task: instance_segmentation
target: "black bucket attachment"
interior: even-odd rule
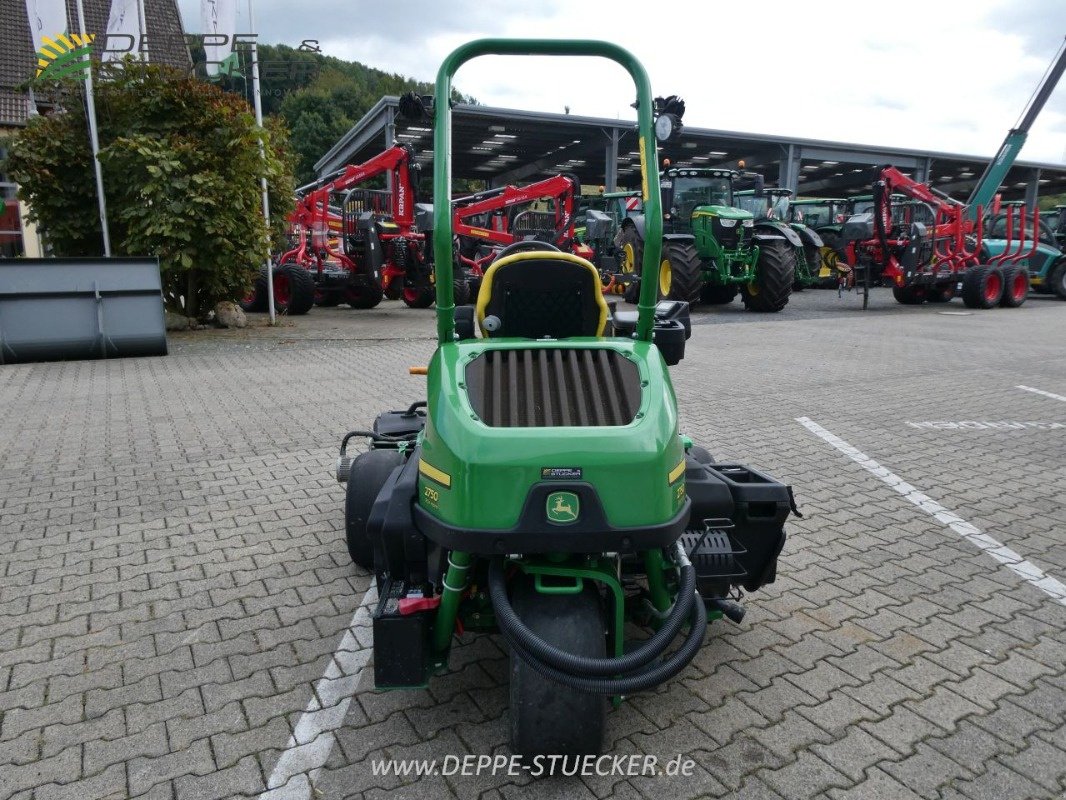
[[[65,258],[31,259],[0,260],[0,364],[55,360],[111,358],[157,355],[165,355],[167,351],[163,301],[158,261],[154,258]]]

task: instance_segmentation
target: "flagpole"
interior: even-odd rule
[[[146,22],[144,0],[136,0],[139,28],[142,40],[139,44],[138,51],[138,57],[146,63],[150,62],[148,47]]]
[[[253,34],[251,45],[252,67],[253,102],[257,127],[262,129],[263,123],[259,76],[257,44],[255,37],[255,26],[252,0],[248,0],[249,32]],[[269,317],[272,325],[276,322],[273,280],[273,269],[268,243],[268,248],[266,261]],[[269,230],[270,220],[268,185],[265,173],[261,179],[262,201],[264,218]],[[259,146],[262,159],[266,161],[265,145],[260,138]]]
[[[111,249],[102,174],[102,168],[99,158],[99,146],[94,98],[92,69],[90,49],[86,56],[87,66],[85,79],[87,108],[92,155],[96,182],[99,213],[101,224],[104,253],[105,257],[111,257]],[[84,16],[83,0],[76,0],[76,6],[80,34],[84,39],[88,40]]]

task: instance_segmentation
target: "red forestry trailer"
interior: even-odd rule
[[[577,179],[568,175],[557,175],[525,186],[508,185],[459,198],[453,202],[453,230],[458,239],[458,265],[467,276],[471,291],[475,295],[485,271],[504,249],[528,240],[551,244],[561,250],[589,258],[592,250],[576,241],[574,219],[574,197],[580,191]],[[550,208],[543,210],[530,207],[540,201],[548,201]]]
[[[427,226],[432,212],[416,206],[411,151],[407,146],[395,146],[359,165],[350,165],[298,190],[297,206],[289,218],[292,247],[279,257],[274,280],[275,299],[287,313],[306,313],[313,303],[330,307],[344,302],[354,308],[373,308],[385,297],[402,300],[410,307],[425,308],[435,300],[432,263],[424,233],[415,222],[418,216]],[[259,277],[253,295],[242,304],[250,311],[265,303],[266,275]],[[391,190],[366,188],[368,183],[383,176],[390,176]]]

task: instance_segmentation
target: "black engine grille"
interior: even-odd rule
[[[639,372],[637,366],[614,350],[545,348],[522,350],[490,350],[477,357],[466,368],[467,391],[473,409],[488,426],[499,427],[623,426],[632,421],[639,407],[641,396]]]
[[[715,238],[721,246],[727,249],[735,249],[738,245],[739,238],[738,236],[739,220],[733,226],[729,227],[724,226],[718,217],[712,217],[712,230]]]

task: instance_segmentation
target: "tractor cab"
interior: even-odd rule
[[[736,221],[750,219],[752,214],[735,209],[733,193],[734,183],[740,175],[736,171],[702,168],[669,168],[661,173],[661,181],[665,228],[670,233],[692,233],[697,211],[702,215]]]
[[[789,211],[789,221],[802,223],[816,230],[826,226],[838,226],[842,224],[848,214],[848,200],[841,198],[803,198],[791,200]]]
[[[793,193],[789,189],[774,187],[766,187],[760,194],[753,190],[744,190],[735,192],[736,203],[738,207],[751,213],[758,220],[773,220],[791,222],[790,209],[791,198]]]

